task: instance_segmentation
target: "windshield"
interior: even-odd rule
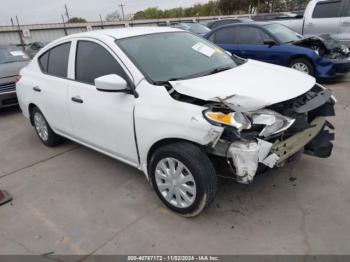
[[[269,25],[264,25],[264,28],[267,30],[279,40],[283,43],[288,43],[292,42],[297,41],[303,38],[301,35],[285,26],[280,24],[267,24]]]
[[[191,33],[192,32],[198,34],[205,34],[211,31],[210,29],[203,25],[196,23],[189,25]]]
[[[20,62],[28,60],[28,56],[25,53],[15,46],[0,46],[0,64],[16,62]]]
[[[127,55],[135,64],[145,76],[155,83],[160,82],[164,82],[177,79],[183,79],[197,77],[233,68],[237,65],[233,59],[220,48],[201,38],[187,32],[174,32],[170,33],[161,33],[134,37],[117,40],[117,43]]]

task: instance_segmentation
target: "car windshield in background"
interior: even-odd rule
[[[236,67],[237,63],[227,54],[222,49],[207,41],[190,33],[184,32],[175,32],[171,33],[161,33],[134,37],[117,40],[117,43],[128,56],[149,79],[155,83],[184,79],[202,76],[215,73]]]
[[[297,41],[303,38],[301,35],[285,26],[280,24],[266,24],[268,25],[264,25],[264,28],[270,32],[273,35],[278,38],[281,42],[285,43],[289,43]]]
[[[189,24],[191,32],[198,34],[203,35],[211,31],[210,29],[203,25],[196,23],[194,23],[190,25]]]
[[[0,64],[8,63],[17,62],[27,61],[29,59],[27,55],[22,51],[15,46],[0,46]]]

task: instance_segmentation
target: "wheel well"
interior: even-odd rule
[[[197,146],[202,149],[203,149],[204,146],[196,143],[192,141],[187,140],[178,138],[167,138],[159,141],[152,145],[152,146],[149,150],[147,156],[147,164],[148,164],[154,152],[159,148],[163,146],[179,142],[185,142],[190,143]]]
[[[299,59],[303,58],[301,59],[305,59],[308,60],[314,67],[314,65],[311,59],[310,60],[307,56],[303,55],[298,55],[294,56],[290,58],[289,57],[288,66],[289,66],[293,60]]]
[[[29,116],[31,124],[34,125],[33,121],[32,112],[35,107],[38,107],[34,104],[33,103],[29,104],[29,108],[28,106],[29,111],[27,112],[29,112]]]

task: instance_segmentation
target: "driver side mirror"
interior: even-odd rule
[[[96,88],[98,91],[109,92],[117,92],[132,93],[130,88],[128,88],[128,85],[126,81],[121,77],[115,74],[111,74],[109,75],[103,76],[95,79],[95,84]]]
[[[269,45],[267,46],[271,47],[277,44],[273,39],[265,39],[263,42],[264,45]]]

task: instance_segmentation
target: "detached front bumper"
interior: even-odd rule
[[[322,59],[317,62],[316,63],[316,76],[319,78],[333,78],[335,77],[344,75],[350,72],[350,57],[346,58],[333,60],[327,59]]]

